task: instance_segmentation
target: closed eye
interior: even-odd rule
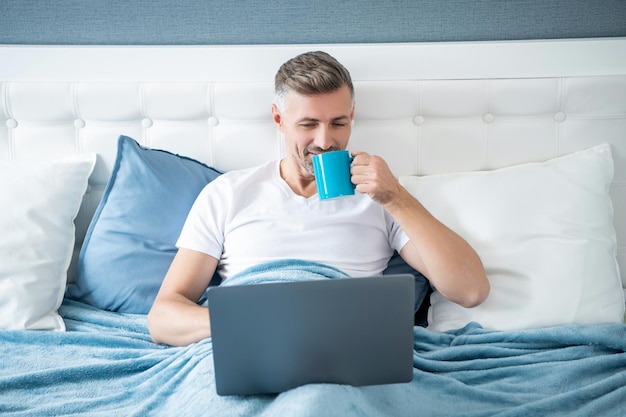
[[[343,128],[349,125],[350,121],[350,118],[346,116],[343,116],[336,118],[331,121],[332,126],[336,128]]]
[[[320,123],[320,121],[315,119],[308,119],[308,118],[300,121],[298,124],[301,128],[308,129],[313,129],[317,127]],[[349,118],[343,116],[338,118],[331,120],[330,125],[335,128],[343,128],[349,125]]]

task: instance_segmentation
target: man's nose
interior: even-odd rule
[[[326,150],[332,148],[333,142],[331,131],[327,127],[322,127],[316,132],[315,141],[315,146],[323,150]]]

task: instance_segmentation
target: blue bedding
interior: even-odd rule
[[[147,331],[146,316],[108,312],[66,299],[59,310],[67,326],[67,332],[0,331],[0,414],[17,416],[81,415],[86,416],[202,415],[211,416],[451,416],[531,416],[535,415],[600,416],[626,416],[626,325],[581,326],[571,325],[535,330],[501,332],[487,331],[474,323],[452,332],[437,333],[415,326],[414,378],[412,383],[362,387],[325,384],[306,385],[275,396],[221,397],[215,393],[211,339],[205,340],[187,347],[168,347],[153,344]],[[260,278],[266,270],[251,280]]]

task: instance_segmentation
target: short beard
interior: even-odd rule
[[[301,160],[296,153],[292,153],[292,155],[304,170],[311,175],[315,175],[313,163],[306,158],[313,150],[316,153],[323,153],[340,150],[336,146],[325,150],[315,147],[310,149],[308,147],[304,152],[304,156]]]
[[[307,160],[305,156],[302,160],[297,153],[293,152],[291,155],[304,170],[311,175],[314,175],[314,168],[312,162],[312,161]],[[308,152],[305,153],[308,154]]]
[[[304,169],[310,174],[313,175],[315,175],[314,167],[312,163],[306,160],[304,160],[301,164]]]

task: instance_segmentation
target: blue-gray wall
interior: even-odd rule
[[[626,0],[374,0],[352,1],[330,0],[241,0],[236,2],[208,0],[144,0],[0,0],[0,44],[257,44],[444,41],[534,39],[626,36]]]

